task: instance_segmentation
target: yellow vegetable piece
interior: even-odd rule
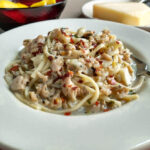
[[[1,0],[0,3],[0,8],[27,8],[28,6],[20,3],[16,3],[6,0]]]
[[[48,5],[57,3],[56,2],[56,0],[43,0],[39,2],[37,2],[35,3],[30,6],[31,7],[38,7]]]
[[[19,9],[20,8],[28,8],[28,6],[24,4],[20,3],[16,3]]]
[[[56,3],[56,0],[45,0],[47,1],[47,5],[54,4]]]
[[[30,6],[31,7],[38,7],[42,6],[47,5],[47,2],[45,0],[41,0],[43,1],[37,2],[35,3]]]

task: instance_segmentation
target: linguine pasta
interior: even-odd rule
[[[105,112],[121,106],[128,102],[138,98],[138,95],[133,92],[142,85],[143,78],[137,87],[130,87],[135,80],[135,73],[132,67],[132,61],[130,57],[131,53],[129,49],[125,48],[121,41],[117,40],[116,36],[111,34],[108,30],[104,30],[100,33],[95,33],[94,31],[86,30],[83,28],[78,29],[76,32],[72,31],[67,28],[58,28],[51,31],[45,36],[40,35],[32,40],[24,40],[23,44],[24,48],[19,53],[17,57],[7,66],[6,71],[5,78],[11,90],[19,100],[34,108],[53,113],[63,113],[67,115],[75,111],[82,111],[86,113]]]

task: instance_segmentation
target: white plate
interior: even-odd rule
[[[135,3],[135,0],[93,0],[95,1],[91,1],[86,3],[82,6],[82,13],[83,13],[85,17],[92,18],[93,18],[93,5],[97,3],[110,2],[130,2],[134,1]],[[143,27],[141,28],[146,27],[150,28],[150,25],[146,25],[148,26],[141,26],[139,27]],[[149,30],[148,28],[147,30]]]
[[[54,20],[36,23],[27,25],[11,30],[0,35],[0,63],[1,61],[0,71],[0,141],[1,145],[7,145],[11,147],[23,150],[127,150],[149,139],[150,137],[150,91],[149,93],[150,85],[150,80],[147,80],[140,93],[140,99],[129,103],[116,110],[104,113],[91,115],[69,116],[65,116],[52,114],[35,110],[25,105],[15,98],[13,94],[9,91],[6,83],[3,78],[4,74],[4,70],[6,66],[16,55],[20,46],[21,46],[24,39],[33,38],[40,34],[44,34],[53,29],[59,27],[68,27],[74,30],[80,27],[85,27],[88,29],[98,32],[105,28],[108,28],[122,40],[128,45],[134,49],[135,54],[139,56],[145,60],[145,62],[150,63],[149,55],[150,56],[149,44],[150,42],[150,35],[149,33],[136,28],[116,23],[91,19],[64,19],[60,20]]]

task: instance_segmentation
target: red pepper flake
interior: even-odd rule
[[[86,47],[85,42],[82,40],[80,40],[80,42],[85,49]]]
[[[83,80],[79,80],[78,83],[83,83]]]
[[[116,44],[120,44],[120,42],[118,41],[116,41]]]
[[[63,104],[65,101],[65,99],[63,98],[61,98]]]
[[[72,87],[72,90],[75,90],[79,87]]]
[[[99,105],[99,101],[96,101],[95,104],[97,107]]]
[[[69,37],[71,36],[69,35],[64,31],[65,29],[66,28],[61,28],[61,32],[64,36]]]
[[[103,112],[107,112],[111,110],[109,109],[104,109]]]
[[[64,79],[70,76],[69,73],[66,73],[65,75],[60,78]]]
[[[45,74],[48,76],[50,76],[52,72],[52,70],[49,71]]]
[[[9,70],[12,71],[16,71],[20,68],[19,67],[18,65],[14,66]]]
[[[48,58],[51,62],[53,59],[53,57],[52,56],[48,56]]]
[[[65,113],[63,114],[67,116],[71,115],[71,112],[67,112]]]
[[[42,49],[37,50],[39,51],[32,52],[32,55],[35,56],[41,53],[43,53]]]
[[[111,78],[115,76],[113,75],[108,76]]]
[[[55,106],[56,105],[58,104],[58,103],[56,99],[54,101]]]
[[[72,36],[70,39],[70,43],[74,44],[72,43],[74,43]]]

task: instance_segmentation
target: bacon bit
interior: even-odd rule
[[[100,64],[104,63],[102,62],[104,61],[99,61]]]
[[[73,85],[68,85],[66,86],[71,88],[72,86]]]
[[[73,76],[74,72],[73,72],[69,70],[69,72],[68,70],[69,75]]]
[[[104,52],[98,52],[102,55]]]
[[[104,109],[103,112],[107,112],[111,110],[109,109]]]
[[[52,58],[54,57],[50,56],[47,58],[51,61],[54,59]]]
[[[65,101],[65,99],[63,98],[61,98],[63,104]]]
[[[52,70],[49,71],[45,74],[48,76],[50,76],[52,72]]]
[[[96,101],[95,104],[97,107],[99,105],[99,101]]]
[[[63,114],[67,116],[71,115],[71,112],[67,112],[65,113]]]
[[[16,71],[20,68],[19,67],[18,65],[14,66],[9,70],[12,71]]]
[[[56,99],[54,101],[55,106],[56,105],[58,104],[58,103]]]
[[[116,41],[116,44],[120,44],[120,42],[118,41]]]
[[[64,49],[68,48],[67,47],[67,44],[64,44]]]
[[[74,42],[71,36],[70,41],[70,43],[74,44]]]
[[[79,80],[78,83],[83,83],[83,80]]]
[[[41,53],[43,53],[42,49],[37,50],[39,51],[32,52],[32,55],[35,56]]]
[[[109,75],[110,78],[114,77],[114,75]]]
[[[61,72],[63,70],[62,66],[61,69],[59,71]]]
[[[75,90],[79,87],[72,87],[72,90]]]

